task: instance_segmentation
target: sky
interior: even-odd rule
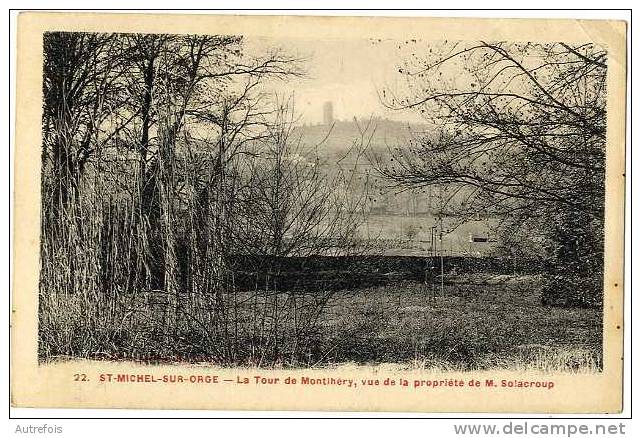
[[[270,83],[266,87],[281,93],[294,95],[296,110],[300,115],[302,123],[320,123],[323,119],[323,104],[330,100],[333,104],[334,118],[340,120],[350,120],[354,117],[361,118],[376,116],[400,121],[417,122],[421,120],[415,113],[406,111],[396,111],[387,109],[381,104],[378,93],[384,88],[403,89],[403,79],[398,72],[398,68],[402,61],[402,50],[398,49],[399,43],[394,41],[385,41],[373,43],[367,39],[327,39],[323,40],[303,39],[268,39],[248,40],[244,43],[250,52],[260,53],[266,47],[279,47],[284,51],[295,56],[305,58],[304,67],[307,73],[304,78],[291,80],[286,83]]]

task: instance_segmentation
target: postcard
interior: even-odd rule
[[[612,413],[622,411],[624,192],[625,178],[626,22],[597,20],[214,15],[190,14],[31,12],[18,17],[12,318],[12,404],[17,407],[426,412]]]

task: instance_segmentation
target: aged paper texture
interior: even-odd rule
[[[449,412],[611,413],[622,410],[623,277],[626,66],[625,22],[579,20],[186,15],[77,13],[23,13],[18,20],[12,321],[12,405],[22,407]]]

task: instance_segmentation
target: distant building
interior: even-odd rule
[[[330,125],[332,124],[334,120],[333,113],[333,105],[331,101],[329,101],[324,103],[323,108],[323,119],[324,125]]]

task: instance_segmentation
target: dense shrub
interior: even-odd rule
[[[549,275],[545,276],[542,286],[541,293],[541,301],[543,305],[581,307],[600,307],[603,303],[603,290],[602,277],[595,275],[582,276],[578,275],[569,275]]]

